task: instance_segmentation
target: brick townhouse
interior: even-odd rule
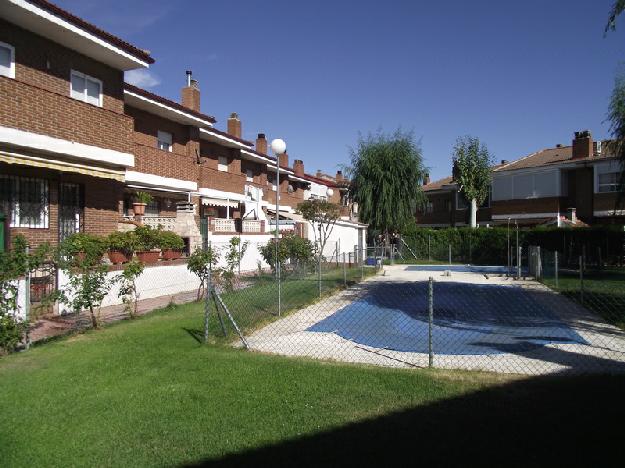
[[[222,240],[234,234],[270,234],[275,227],[275,194],[280,193],[280,229],[291,228],[309,238],[306,225],[294,209],[307,198],[326,197],[345,205],[340,231],[349,232],[347,244],[362,240],[366,227],[358,222],[346,195],[347,183],[339,172],[336,178],[306,175],[303,162],[297,159],[290,168],[288,154],[280,155],[280,187],[276,187],[276,158],[269,154],[267,139],[261,132],[254,143],[242,139],[242,122],[236,113],[230,114],[225,132],[214,127],[217,119],[202,112],[199,83],[188,72],[180,103],[123,82],[124,71],[147,67],[155,61],[145,52],[43,0],[0,0],[0,97],[0,176],[2,180],[0,214],[4,215],[11,234],[24,233],[33,246],[45,241],[55,243],[77,231],[104,235],[117,230],[133,229],[136,223],[131,204],[137,191],[148,191],[153,197],[141,222],[178,232],[192,249],[213,235]]]
[[[514,222],[523,225],[602,224],[625,223],[625,210],[617,206],[618,194],[618,185],[621,169],[620,163],[614,155],[609,141],[594,141],[589,130],[575,132],[571,146],[560,145],[541,150],[511,162],[505,160],[493,169],[491,193],[488,199],[478,211],[478,223],[493,225]],[[425,184],[423,188],[428,200],[427,208],[417,213],[417,223],[425,227],[461,226],[466,224],[468,204],[458,192],[455,184],[450,177],[439,181]]]
[[[149,54],[42,0],[0,0],[0,210],[12,236],[22,232],[34,246],[46,240],[53,243],[78,230],[104,235],[118,228],[118,200],[122,197],[126,171],[135,167],[132,142],[133,120],[124,111],[124,71],[148,67],[153,61]]]

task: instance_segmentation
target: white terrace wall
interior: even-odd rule
[[[338,220],[335,225],[326,243],[323,254],[327,257],[336,255],[337,249],[340,257],[344,253],[347,255],[354,252],[354,247],[359,245],[359,236],[365,236],[360,245],[365,246],[366,238],[366,227],[342,220]],[[314,243],[315,241],[314,226],[309,224],[307,232],[309,240]]]

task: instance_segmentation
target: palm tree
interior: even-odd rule
[[[471,204],[470,224],[473,228],[477,226],[477,206],[483,203],[486,199],[489,193],[489,189],[491,182],[491,156],[485,144],[481,143],[479,138],[468,136],[458,138],[454,147],[453,164],[453,179],[457,183],[459,190]]]
[[[414,140],[413,134],[398,130],[391,135],[380,132],[374,135],[370,133],[366,138],[360,137],[355,148],[351,148],[351,167],[346,169],[350,178],[350,195],[353,201],[358,203],[360,221],[369,224],[370,234],[382,234],[388,247],[390,235],[398,233],[414,219],[417,206],[423,204],[425,199],[421,190],[421,184],[426,171],[424,167],[420,147]]]

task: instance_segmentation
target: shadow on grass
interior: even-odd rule
[[[186,332],[194,339],[199,343],[202,344],[204,343],[204,335],[202,330],[196,329],[191,329],[183,327],[183,330]]]
[[[544,377],[516,381],[463,396],[409,409],[325,432],[226,456],[220,459],[204,460],[188,466],[199,467],[256,466],[424,466],[459,465],[464,466],[527,466],[564,465],[621,466],[620,457],[625,410],[622,400],[625,389],[625,376],[586,376],[582,377]]]

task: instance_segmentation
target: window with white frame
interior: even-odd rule
[[[253,182],[253,175],[254,177],[253,170],[251,169],[246,169],[246,181],[249,182]]]
[[[598,192],[602,193],[607,192],[618,192],[619,184],[620,172],[612,172],[610,173],[599,174],[598,179]]]
[[[219,156],[218,159],[218,170],[224,172],[228,172],[228,158],[225,156]]]
[[[15,78],[15,51],[14,47],[8,44],[0,42],[0,75],[5,76],[11,78]]]
[[[158,141],[157,145],[159,149],[170,152],[172,151],[172,145],[173,137],[171,133],[159,130],[157,133],[157,137]]]
[[[0,206],[10,214],[10,227],[39,228],[49,228],[49,190],[48,181],[44,179],[20,177],[16,176],[0,176],[0,183],[2,186],[0,193]]]
[[[148,217],[156,217],[160,216],[160,204],[158,199],[154,198],[146,205],[145,212],[145,216]]]
[[[97,106],[102,107],[102,84],[101,80],[89,76],[77,71],[71,70],[70,89],[70,94],[72,98]]]

